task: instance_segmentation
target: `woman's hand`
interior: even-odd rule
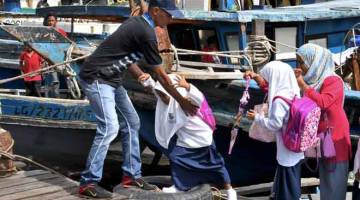
[[[255,118],[255,117],[256,114],[254,110],[249,110],[247,113],[247,118],[250,120],[254,120]]]
[[[244,75],[244,77],[251,77],[249,78],[253,79],[259,76],[258,74],[252,71],[246,71]]]
[[[355,174],[355,179],[359,181],[360,181],[360,174],[358,170]]]
[[[309,87],[304,80],[302,73],[302,70],[300,68],[296,68],[294,71],[298,84],[301,90],[304,91]]]

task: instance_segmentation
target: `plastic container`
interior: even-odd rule
[[[350,47],[353,47],[360,46],[360,35],[355,35],[355,36],[350,38],[347,45],[348,49]]]
[[[11,12],[21,12],[21,9],[20,0],[5,0],[4,5],[4,11]]]

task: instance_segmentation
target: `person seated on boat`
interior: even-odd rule
[[[207,52],[215,52],[219,51],[218,49],[218,45],[216,36],[210,36],[207,40],[207,44],[202,50],[202,51]],[[213,55],[202,55],[201,58],[202,62],[211,63],[221,64],[221,60],[220,60],[219,56]]]
[[[286,98],[291,99],[295,96],[300,96],[300,91],[293,69],[286,63],[278,61],[272,61],[265,65],[259,74],[253,72],[247,71],[244,76],[249,76],[257,82],[259,86],[267,87],[269,111],[268,112],[268,117],[250,110],[247,114],[247,118],[255,121],[253,122],[270,132],[276,133],[277,159],[278,163],[274,183],[272,197],[277,200],[298,200],[301,196],[301,164],[304,157],[304,152],[296,153],[287,149],[284,144],[282,138],[282,131],[287,125],[290,107],[285,101],[279,98],[274,100],[274,97],[279,96]]]
[[[345,199],[347,190],[348,171],[349,161],[351,157],[351,152],[350,129],[349,122],[343,107],[345,97],[343,80],[335,73],[335,66],[331,51],[327,49],[315,44],[308,43],[301,46],[296,52],[298,65],[296,71],[297,78],[300,89],[303,91],[303,94],[313,100],[321,108],[322,112],[318,128],[318,132],[325,132],[328,127],[332,127],[332,139],[335,145],[336,159],[320,159],[319,164],[320,192],[320,198],[324,199],[341,200]]]
[[[130,17],[111,35],[105,39],[89,57],[85,59],[79,74],[80,78],[80,84],[89,101],[97,120],[97,128],[93,143],[88,156],[85,169],[81,175],[79,193],[82,195],[99,198],[103,197],[107,198],[112,195],[97,184],[102,178],[104,161],[110,144],[117,136],[120,130],[120,134],[123,150],[123,156],[124,160],[122,165],[123,173],[121,184],[124,188],[135,187],[145,190],[158,190],[156,186],[148,183],[142,178],[141,169],[141,163],[139,143],[139,137],[140,119],[123,85],[124,79],[124,74],[127,70],[136,77],[140,76],[142,72],[136,63],[143,58],[148,62],[147,68],[153,72],[164,87],[177,101],[186,114],[192,115],[196,114],[197,108],[188,100],[180,95],[172,84],[162,65],[162,60],[158,48],[156,36],[154,30],[155,26],[164,27],[169,24],[171,17],[170,10],[175,10],[176,6],[172,0],[152,0],[149,4],[149,11],[141,16]]]
[[[195,105],[200,108],[197,115],[191,116],[187,115],[176,101],[164,88],[158,80],[153,88],[157,100],[155,116],[155,135],[158,142],[164,150],[171,162],[171,172],[174,185],[168,188],[163,187],[163,191],[169,193],[174,193],[178,191],[186,191],[200,184],[214,184],[217,186],[224,187],[227,191],[228,195],[228,199],[233,200],[237,199],[235,190],[232,189],[230,178],[223,159],[221,155],[217,152],[213,138],[213,131],[215,124],[211,124],[205,118],[205,116],[214,115],[209,108],[203,93],[198,90],[194,85],[190,84],[183,78],[174,74],[170,74],[169,77],[179,93],[184,97],[189,99]],[[152,78],[148,75],[144,75],[139,79],[142,81]],[[205,107],[208,112],[200,112],[205,110]]]
[[[43,25],[45,26],[49,26],[55,28],[62,36],[67,37],[68,37],[67,33],[61,28],[57,26],[57,16],[54,14],[51,13],[49,14],[44,18]]]
[[[46,96],[52,98],[60,98],[60,86],[59,75],[55,68],[50,74],[49,72],[45,78],[45,85],[47,89],[46,92],[47,90]],[[62,36],[67,37],[67,33],[61,28],[57,27],[57,18],[54,14],[50,13],[44,18],[43,25],[45,26],[49,26],[55,28]]]
[[[25,43],[25,47],[23,52],[21,53],[19,58],[20,62],[20,68],[22,72],[22,73],[26,74],[41,69],[42,62],[43,60],[41,56],[37,53],[31,49],[29,45]],[[41,74],[35,74],[37,75],[28,76],[24,77],[25,88],[26,90],[26,95],[29,96],[41,97],[41,84],[42,78]]]
[[[36,8],[40,8],[49,7],[49,5],[47,1],[48,0],[40,0],[37,4]]]

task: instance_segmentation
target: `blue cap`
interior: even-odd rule
[[[176,5],[175,2],[175,0],[149,0],[149,7],[158,7],[165,11],[170,15],[173,16],[177,15],[177,11],[179,10]]]

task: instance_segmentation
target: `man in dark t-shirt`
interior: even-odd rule
[[[122,85],[123,80],[123,73],[127,70],[137,79],[144,74],[137,65],[137,61],[144,59],[148,65],[147,67],[153,71],[156,75],[158,80],[168,92],[171,95],[177,100],[182,108],[187,114],[194,115],[197,110],[190,102],[179,94],[172,84],[165,71],[161,66],[162,62],[157,46],[156,36],[154,30],[155,26],[166,26],[171,20],[171,12],[176,8],[172,0],[151,0],[149,4],[149,12],[141,16],[129,18],[90,55],[85,61],[80,72],[80,82],[85,94],[89,100],[91,106],[96,116],[97,122],[97,131],[87,160],[86,167],[81,176],[79,194],[99,198],[108,198],[112,194],[100,187],[96,184],[101,180],[104,161],[111,141],[116,138],[118,131],[120,131],[122,143],[124,161],[122,166],[123,172],[122,186],[125,187],[135,186],[145,190],[157,190],[157,187],[146,182],[141,177],[141,161],[140,157],[138,133],[140,125],[140,120],[127,94],[127,92]]]

